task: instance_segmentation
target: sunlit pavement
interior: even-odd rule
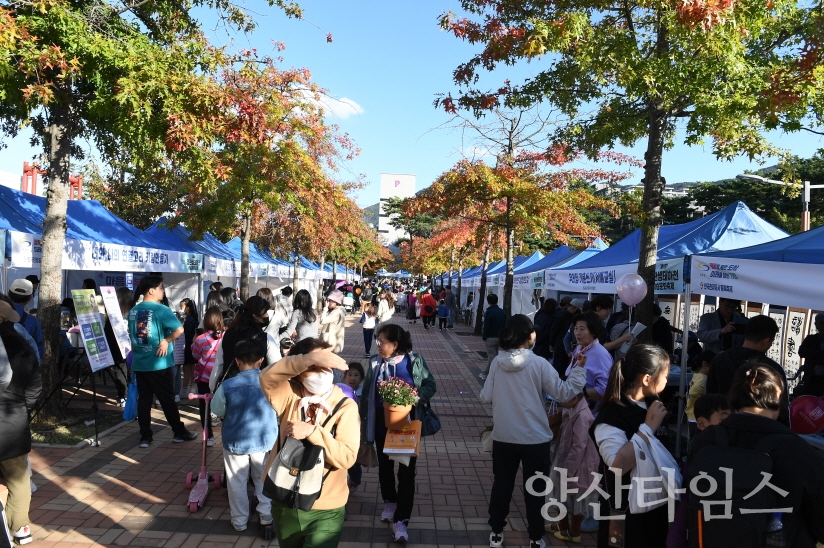
[[[190,515],[187,506],[186,472],[199,470],[202,446],[196,441],[176,445],[160,411],[155,411],[154,443],[147,449],[137,448],[139,438],[136,421],[103,438],[103,447],[78,449],[35,448],[30,457],[38,490],[33,494],[31,516],[34,539],[31,547],[150,546],[222,548],[278,546],[277,541],[267,542],[258,537],[257,517],[242,534],[230,526],[227,495],[224,488],[212,490],[203,509]],[[441,432],[424,440],[417,468],[415,508],[409,525],[410,545],[426,547],[488,546],[487,504],[492,481],[491,456],[480,449],[480,432],[491,423],[491,410],[478,402],[483,343],[468,327],[458,323],[453,331],[424,330],[420,321],[412,325],[398,313],[393,320],[411,331],[415,351],[424,355],[437,381],[438,391],[432,403],[443,424]],[[378,519],[384,505],[379,492],[377,469],[364,470],[362,485],[350,498],[340,547],[392,546],[389,526]],[[528,546],[520,477],[518,480],[505,535],[505,546]],[[362,331],[356,315],[348,315],[344,358],[365,363]],[[220,427],[215,427],[216,442],[206,455],[209,471],[222,471]],[[181,404],[182,416],[190,430],[200,431],[196,406]],[[547,534],[544,538],[549,546],[596,546],[593,534],[584,534],[582,544],[566,544]]]

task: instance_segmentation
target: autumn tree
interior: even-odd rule
[[[404,232],[407,236],[400,239],[399,242],[409,241],[409,253],[414,252],[414,247],[413,242],[414,238],[429,238],[432,234],[433,229],[439,220],[437,216],[428,212],[415,212],[410,206],[412,198],[401,198],[394,197],[386,199],[382,204],[383,213],[389,217],[389,225],[396,229]],[[387,243],[398,245],[398,242],[389,242]]]
[[[102,158],[110,158],[126,153],[137,164],[151,164],[168,153],[165,142],[170,117],[185,110],[204,82],[203,71],[221,60],[222,51],[209,47],[195,23],[176,3],[163,0],[115,5],[102,2],[69,2],[62,0],[48,0],[44,2],[13,1],[0,7],[0,122],[4,136],[14,137],[23,126],[34,129],[34,144],[42,148],[48,160],[47,202],[43,230],[39,316],[45,336],[47,350],[42,363],[44,394],[62,380],[57,368],[60,344],[59,305],[62,299],[62,264],[71,159],[83,159],[80,142],[91,142]],[[59,393],[44,406],[47,414],[58,417],[62,411]],[[235,9],[220,1],[224,14]]]
[[[643,220],[638,272],[651,287],[639,310],[639,321],[648,324],[652,317],[653,282],[664,182],[661,173],[663,152],[674,145],[677,127],[684,128],[687,145],[700,145],[709,137],[716,157],[726,159],[742,153],[752,158],[774,150],[761,134],[764,129],[799,130],[807,123],[812,131],[821,124],[821,61],[822,17],[819,4],[800,4],[790,0],[719,2],[700,0],[678,0],[671,2],[564,0],[549,2],[534,0],[461,0],[470,17],[443,14],[440,24],[460,39],[479,46],[482,50],[454,71],[454,81],[461,89],[457,97],[445,96],[438,103],[450,113],[462,109],[480,113],[504,104],[521,106],[547,101],[569,118],[552,133],[553,142],[570,150],[578,150],[590,157],[617,144],[628,146],[645,141]],[[479,74],[524,60],[539,60],[540,72],[520,83],[505,82],[493,89],[479,88]]]

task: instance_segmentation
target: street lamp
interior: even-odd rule
[[[809,210],[810,194],[810,190],[814,188],[824,188],[824,184],[820,185],[811,185],[809,181],[803,181],[802,186],[802,195],[801,193],[802,202],[801,231],[808,231],[810,228],[810,214]],[[745,180],[754,180],[760,182],[785,186],[794,186],[793,184],[775,180],[752,174],[739,174],[735,178]]]

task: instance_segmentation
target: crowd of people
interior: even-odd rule
[[[600,294],[588,302],[578,299],[546,300],[532,322],[524,315],[505,317],[494,294],[488,296],[482,333],[490,356],[480,400],[492,404],[494,426],[492,430],[493,484],[489,504],[490,548],[504,546],[504,532],[516,473],[522,465],[528,534],[532,548],[546,547],[545,531],[568,543],[580,543],[583,531],[597,531],[598,548],[612,546],[678,548],[689,546],[813,546],[824,541],[822,498],[824,494],[824,462],[819,453],[790,429],[789,385],[783,368],[766,355],[779,331],[774,319],[763,314],[744,319],[739,302],[721,299],[716,310],[702,315],[697,336],[688,336],[683,348],[694,371],[686,403],[690,447],[685,455],[674,455],[674,418],[678,398],[664,399],[671,363],[678,361],[672,340],[678,332],[656,311],[650,342],[641,343],[632,333],[626,308],[613,313],[613,298]],[[822,396],[820,381],[824,372],[824,312],[814,318],[818,333],[808,336],[802,345],[805,360],[802,392]],[[766,473],[775,496],[753,500],[760,517],[751,520],[746,500],[762,487]],[[543,407],[547,397],[563,409],[560,432],[553,433]],[[702,516],[712,514],[708,504],[722,505],[726,501],[740,514],[727,521]],[[693,483],[708,477],[728,493],[709,496]],[[535,480],[547,476],[556,482],[549,492],[536,491]],[[558,517],[545,524],[547,505],[555,508]],[[649,481],[653,490],[632,487]],[[739,476],[723,477],[724,466]],[[666,488],[667,477],[681,494]],[[557,436],[559,440],[554,451],[549,442]]]
[[[746,546],[812,546],[824,540],[824,467],[819,455],[790,429],[789,385],[784,369],[767,355],[780,328],[769,315],[743,316],[739,302],[721,298],[715,311],[701,315],[697,333],[680,334],[656,309],[649,342],[639,343],[626,306],[615,311],[612,297],[545,299],[533,320],[519,313],[508,318],[491,293],[483,317],[482,337],[487,351],[480,399],[492,407],[492,483],[489,494],[489,548],[502,547],[517,473],[522,467],[526,522],[531,548],[544,548],[546,532],[567,543],[581,542],[581,532],[597,530],[598,546],[640,546],[680,548],[697,535],[705,546],[747,539]],[[176,401],[189,390],[213,395],[211,413],[200,399],[200,421],[210,447],[215,444],[215,427],[220,426],[232,527],[245,531],[255,511],[263,539],[277,538],[283,547],[335,547],[340,540],[348,496],[361,485],[362,464],[377,466],[383,508],[379,518],[390,525],[394,542],[407,542],[414,503],[417,457],[398,465],[383,452],[387,431],[378,384],[395,377],[416,388],[419,398],[409,418],[422,419],[438,385],[423,356],[413,351],[412,334],[390,319],[400,309],[411,324],[421,318],[424,328],[453,329],[458,305],[450,286],[415,290],[366,282],[326,287],[322,308],[307,290],[263,288],[243,302],[232,289],[212,284],[202,319],[192,299],[168,302],[162,276],[143,276],[136,290],[117,289],[118,305],[127,322],[132,353],[121,356],[108,317],[105,331],[116,362],[124,370],[115,383],[121,405],[129,367],[136,382],[140,448],[153,444],[152,408],[159,405],[178,444],[198,437],[184,426]],[[0,468],[9,488],[7,518],[13,537],[20,545],[31,541],[28,516],[30,487],[28,414],[40,394],[39,364],[43,335],[37,316],[24,310],[36,290],[36,280],[19,279],[0,298],[0,376],[0,402],[5,410],[0,451]],[[769,486],[784,497],[772,518],[703,522],[702,503],[722,501],[697,495],[689,482],[707,477],[707,464],[725,463],[731,451],[761,467],[758,455],[768,455]],[[299,508],[270,487],[280,450],[291,437],[322,449],[322,489],[306,508]],[[673,406],[664,399],[671,363],[679,363],[682,351],[693,373],[685,403],[689,444],[686,455],[672,455]],[[798,351],[804,362],[800,394],[824,394],[824,312],[814,317],[818,333],[807,336]],[[672,510],[667,489],[639,505],[631,485],[665,476],[664,469],[673,471],[674,486],[685,489]],[[347,311],[357,315],[362,329],[366,364],[342,359]],[[536,492],[535,478],[568,479],[577,491]],[[544,406],[549,399],[561,409],[560,429],[553,429]],[[741,504],[740,488],[753,478],[744,477],[741,484],[729,479],[734,510]],[[558,518],[545,521],[547,501],[554,503]],[[253,483],[256,506],[251,509],[246,487]],[[765,544],[777,531],[783,544]],[[681,350],[672,343],[679,334],[683,342]]]

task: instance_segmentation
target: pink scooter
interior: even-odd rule
[[[216,474],[210,476],[207,470],[206,463],[207,441],[208,429],[203,427],[202,436],[202,457],[200,473],[197,476],[197,483],[193,485],[195,477],[195,473],[191,472],[187,473],[186,480],[186,487],[191,489],[190,495],[187,504],[190,512],[194,513],[204,506],[207,497],[209,492],[209,481],[213,479],[215,488],[220,488],[222,483],[224,483],[224,479],[220,473]],[[189,400],[198,399],[203,399],[206,403],[205,416],[209,418],[210,412],[210,402],[214,394],[190,394],[188,396]]]

